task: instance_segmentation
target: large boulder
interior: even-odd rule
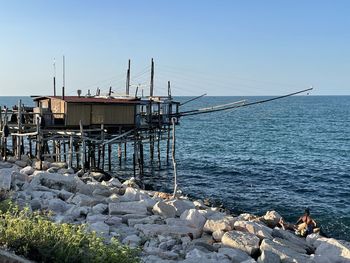
[[[345,241],[339,241],[335,239],[331,238],[320,238],[315,242],[317,247],[315,253],[315,261],[318,263],[329,263],[334,262],[341,263],[350,262],[350,243]]]
[[[33,164],[33,168],[35,168],[37,170],[48,170],[50,168],[51,164],[50,162],[45,161],[39,162],[41,161],[35,161]]]
[[[103,222],[94,222],[96,223],[89,224],[88,227],[90,231],[93,231],[100,236],[107,236],[109,233],[110,227],[106,224]]]
[[[145,236],[149,237],[150,236],[156,236],[160,235],[169,236],[179,237],[186,236],[191,236],[194,238],[199,238],[201,234],[201,233],[198,229],[184,225],[183,226],[175,225],[169,225],[147,224],[137,224],[133,227],[142,232]]]
[[[108,205],[107,204],[99,203],[100,204],[95,204],[97,205],[93,206],[91,210],[92,214],[102,214],[106,212],[108,208]]]
[[[227,247],[223,248],[219,248],[218,253],[226,255],[231,261],[233,263],[240,263],[246,260],[250,260],[252,258],[245,252],[244,252],[240,249],[230,248]]]
[[[69,203],[70,203],[81,206],[92,206],[96,204],[98,202],[91,197],[90,196],[78,193],[73,196],[72,196],[66,201]]]
[[[120,201],[126,201],[124,202],[135,201],[140,201],[141,190],[130,187],[127,187],[123,196],[121,196]]]
[[[0,169],[0,190],[9,190],[11,189],[12,175],[13,169],[9,168],[4,168],[6,169]]]
[[[66,202],[65,202],[60,199],[56,198],[48,201],[48,209],[56,213],[57,214],[65,212],[68,208]]]
[[[20,170],[20,173],[27,174],[25,175],[30,175],[34,173],[34,171],[35,171],[33,167],[29,166],[27,166],[23,168]]]
[[[222,217],[223,216],[220,217],[208,218],[204,226],[203,231],[207,232],[212,233],[216,231],[230,231],[233,229],[233,225],[235,221],[235,219],[231,216],[226,216]]]
[[[264,250],[263,250],[260,256],[257,261],[259,263],[281,263],[280,257],[276,254],[270,251]]]
[[[120,188],[124,185],[116,178],[112,178],[108,181],[102,181],[101,184],[104,185],[108,186],[109,187],[115,187]]]
[[[279,222],[281,218],[282,218],[280,214],[275,211],[267,211],[265,215],[261,218],[263,222],[269,226],[269,227],[274,228]]]
[[[309,250],[309,246],[307,244],[305,239],[297,236],[292,232],[287,230],[283,230],[276,227],[276,228],[273,229],[272,234],[273,237],[277,237],[280,238],[285,239],[293,243],[306,249],[307,250]]]
[[[134,214],[147,215],[147,206],[141,201],[135,201],[131,202],[123,202],[109,203],[109,214],[112,215],[117,215]]]
[[[180,219],[187,221],[188,223],[194,227],[195,227],[202,231],[206,221],[206,218],[196,209],[190,209],[185,211],[181,214]]]
[[[162,201],[158,201],[153,207],[152,212],[157,215],[160,215],[166,218],[174,218],[176,214],[176,211],[174,207]]]
[[[291,248],[277,243],[273,241],[268,239],[264,239],[261,244],[260,246],[260,250],[264,253],[264,251],[270,251],[276,254],[280,257],[281,262],[292,263],[292,262],[299,263],[310,263],[314,262],[313,257],[312,259],[309,255],[300,253],[296,251]]]
[[[0,161],[0,169],[10,168],[14,167],[12,166],[14,165],[8,162],[4,162]]]
[[[195,206],[192,201],[181,199],[177,199],[175,200],[167,201],[166,203],[174,207],[176,212],[175,215],[179,217],[180,217],[182,213],[186,210],[195,208]]]
[[[222,243],[226,246],[233,248],[240,249],[246,252],[250,255],[255,255],[258,253],[259,249],[259,245],[260,239],[255,235],[247,232],[235,231],[229,231],[224,234],[221,240]]]
[[[53,173],[44,172],[40,172],[38,173],[34,173],[35,175],[32,181],[31,182],[32,186],[34,184],[40,184],[47,187],[51,189],[55,189],[59,190],[64,189],[67,191],[71,192],[75,192],[77,182],[76,181],[74,175],[64,175]]]
[[[236,221],[234,224],[234,228],[239,231],[248,232],[253,234],[257,236],[261,239],[268,238],[268,239],[272,239],[272,229],[262,225],[255,222],[245,221]]]
[[[15,162],[16,165],[22,168],[26,167],[28,163],[26,161],[18,160]]]
[[[142,218],[129,218],[127,222],[130,227],[132,227],[137,224],[156,224],[162,222],[162,220],[160,216],[158,215],[151,215],[153,216],[149,216]]]

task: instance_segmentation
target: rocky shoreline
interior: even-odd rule
[[[170,194],[140,189],[133,178],[122,183],[116,178],[100,182],[96,179],[103,177],[103,174],[94,172],[88,173],[79,172],[75,173],[73,169],[67,168],[65,163],[57,163],[44,161],[42,165],[43,170],[39,170],[39,162],[22,155],[21,161],[11,157],[5,162],[0,162],[0,190],[11,191],[13,200],[21,207],[29,206],[33,210],[49,210],[53,212],[52,220],[57,223],[63,223],[86,224],[89,230],[94,231],[108,242],[113,237],[118,238],[122,243],[132,247],[139,247],[141,251],[141,258],[143,262],[236,262],[266,262],[270,263],[281,262],[296,262],[337,263],[350,262],[350,246],[349,242],[322,237],[318,234],[309,235],[306,239],[298,237],[292,232],[278,228],[277,224],[281,217],[276,211],[268,211],[263,217],[250,214],[243,214],[236,216],[231,215],[219,208],[206,206],[203,201],[199,200],[194,201],[182,196],[174,199]]]

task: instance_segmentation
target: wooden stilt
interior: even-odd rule
[[[109,171],[113,170],[111,168],[111,156],[112,148],[111,144],[108,144],[108,171]]]
[[[159,127],[158,132],[157,144],[158,160],[158,165],[160,169],[161,166],[161,157],[160,144],[161,134],[161,130]]]

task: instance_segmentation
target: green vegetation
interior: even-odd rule
[[[40,262],[100,262],[119,262],[124,263],[139,262],[137,255],[138,251],[122,245],[115,239],[109,244],[105,244],[102,238],[97,237],[95,233],[88,233],[84,225],[56,224],[49,220],[47,216],[43,215],[38,212],[30,212],[28,207],[21,211],[17,207],[13,206],[6,212],[0,211],[0,246],[4,246],[27,258]]]

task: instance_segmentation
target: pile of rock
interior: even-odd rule
[[[11,163],[0,162],[0,189],[14,190],[13,198],[22,207],[27,205],[33,210],[53,210],[53,220],[58,223],[87,224],[88,228],[105,238],[107,242],[113,237],[117,238],[124,244],[142,249],[141,257],[144,262],[246,262],[314,262],[318,263],[335,262],[350,262],[350,247],[349,243],[312,235],[305,239],[297,237],[291,232],[276,227],[281,215],[271,210],[261,217],[248,214],[242,214],[238,216],[233,216],[222,211],[218,208],[207,207],[202,201],[191,201],[184,197],[176,199],[163,199],[159,193],[139,189],[133,178],[122,183],[116,178],[101,182],[94,180],[102,174],[76,174],[63,163],[44,163],[45,171],[39,171],[36,162],[26,159],[18,161],[13,159]]]

